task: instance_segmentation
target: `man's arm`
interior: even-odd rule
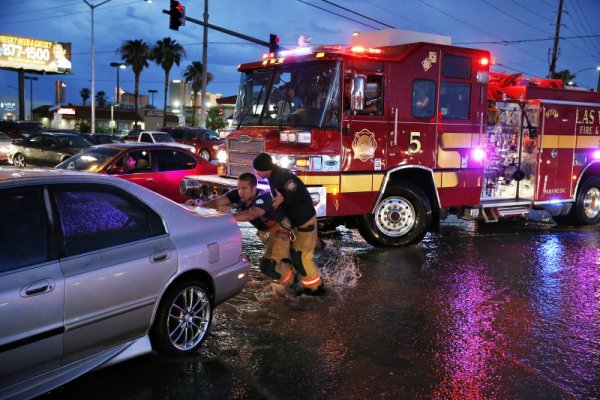
[[[231,201],[229,199],[225,194],[221,196],[203,203],[202,204],[201,206],[203,207],[215,209],[226,206],[231,205]]]
[[[265,210],[261,208],[254,206],[250,208],[251,209],[241,211],[233,215],[236,222],[246,222],[260,217],[264,215],[265,214]]]

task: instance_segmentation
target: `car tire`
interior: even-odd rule
[[[588,177],[583,183],[578,191],[575,203],[568,214],[560,216],[553,217],[558,224],[563,225],[571,225],[575,226],[594,225],[600,222],[600,177]]]
[[[200,157],[208,161],[210,161],[211,157],[209,150],[206,149],[202,149],[199,153]]]
[[[358,229],[364,239],[370,244],[377,247],[402,247],[418,243],[425,235],[432,221],[432,212],[430,202],[422,190],[406,182],[399,182],[393,187],[388,189],[375,208],[374,212],[358,217]]]
[[[213,304],[208,289],[201,281],[186,281],[178,284],[167,291],[160,304],[150,331],[150,338],[153,348],[161,354],[178,355],[183,355],[191,353],[197,350],[204,340],[212,321],[212,312]]]
[[[27,163],[27,161],[25,155],[21,153],[16,153],[13,158],[13,165],[21,168],[26,167]]]

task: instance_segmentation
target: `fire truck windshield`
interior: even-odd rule
[[[235,126],[284,126],[334,128],[339,127],[340,105],[339,97],[340,75],[340,66],[338,62],[326,61],[288,65],[280,65],[267,68],[260,68],[243,72],[237,99],[236,110],[232,121]]]

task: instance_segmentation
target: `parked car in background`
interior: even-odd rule
[[[240,292],[248,279],[249,263],[242,255],[240,230],[231,215],[209,210],[186,208],[131,182],[102,175],[51,169],[20,169],[5,167],[0,170],[0,287],[2,305],[0,313],[0,399],[31,398],[55,388],[87,372],[155,350],[164,354],[182,356],[195,352],[203,342],[211,325],[214,307]]]
[[[9,136],[1,132],[0,133],[0,162],[4,163],[8,161],[8,154],[12,140]]]
[[[106,134],[97,134],[99,133],[92,134],[88,133],[84,133],[79,135],[84,138],[92,144],[97,145],[97,144],[118,143],[122,143],[125,141],[118,136]]]
[[[20,167],[25,167],[30,165],[45,166],[54,166],[73,155],[91,146],[91,143],[78,135],[70,133],[52,132],[44,132],[46,133],[30,135],[28,138],[16,140],[11,144],[8,156],[8,161],[15,166]]]
[[[194,152],[194,148],[193,146],[177,143],[170,134],[165,132],[159,131],[142,131],[138,136],[136,141],[140,143],[158,143],[167,144],[183,148],[192,152]]]
[[[182,143],[194,146],[194,152],[198,154],[203,158],[207,160],[216,160],[219,147],[220,146],[225,143],[225,139],[220,138],[220,134],[213,130],[201,128],[185,127],[168,127],[166,128],[162,128],[161,131],[168,132],[178,143]]]
[[[68,169],[114,175],[138,184],[156,192],[181,204],[190,198],[180,194],[179,186],[184,177],[190,175],[208,175],[217,173],[217,167],[199,156],[184,149],[174,146],[149,143],[114,143],[92,147],[60,163],[56,168],[63,169]]]
[[[0,120],[0,131],[8,135],[12,139],[18,139],[30,136],[30,135],[43,132],[45,129],[44,125],[38,122],[26,121],[14,121]]]

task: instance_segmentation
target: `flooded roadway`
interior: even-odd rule
[[[376,249],[366,244],[354,231],[340,230],[337,238],[326,239],[328,246],[318,259],[329,288],[324,297],[291,296],[264,279],[257,267],[262,249],[251,228],[243,226],[245,249],[253,262],[252,281],[240,295],[217,308],[211,332],[201,352],[184,360],[151,355],[91,373],[42,397],[46,399],[112,398],[117,399],[535,399],[600,399],[600,227],[571,229],[558,227],[544,220],[517,220],[487,225],[450,219],[442,225],[442,233],[429,235],[417,246],[401,249]]]

